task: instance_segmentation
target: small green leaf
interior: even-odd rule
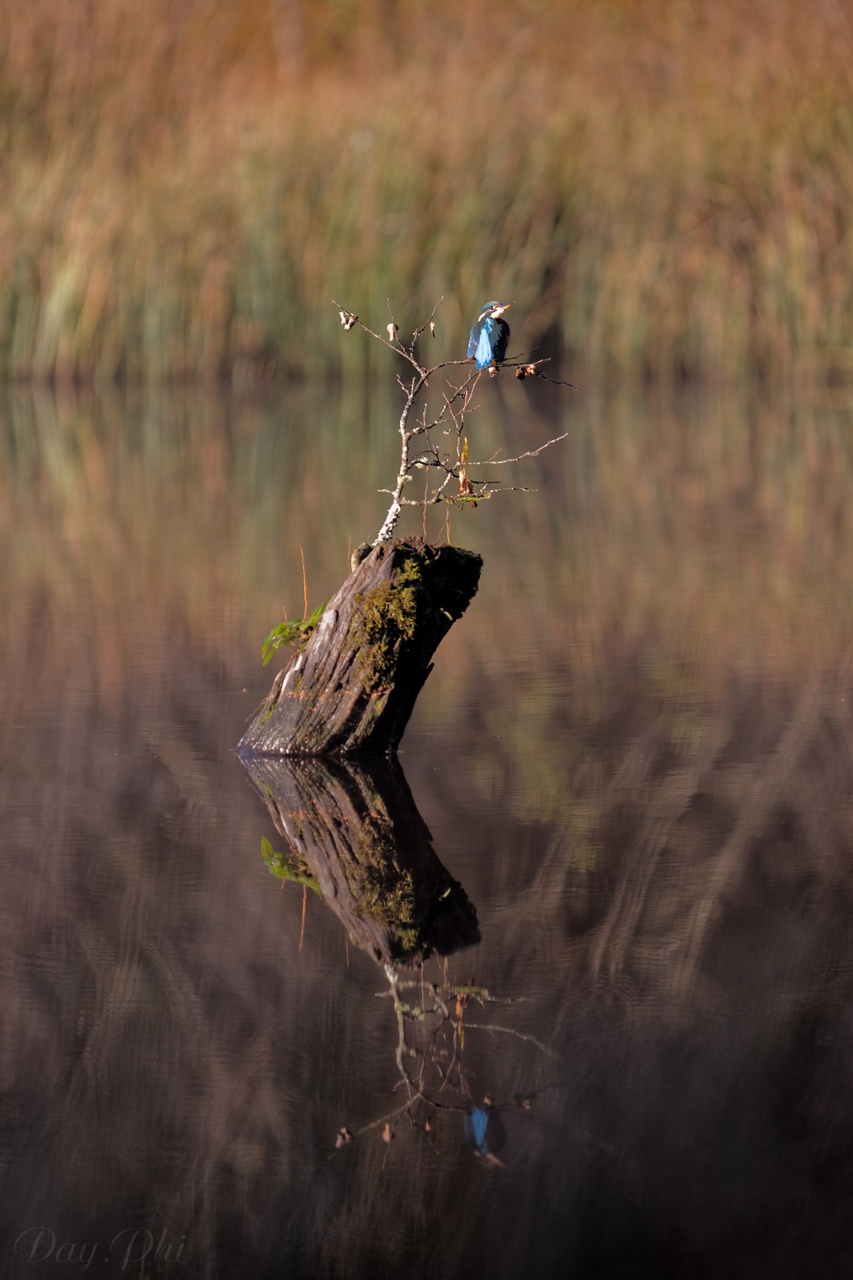
[[[328,598],[312,612],[308,618],[297,622],[282,622],[271,629],[264,641],[262,647],[263,665],[267,665],[278,649],[284,646],[291,646],[301,650],[305,645],[318,624],[328,602]]]

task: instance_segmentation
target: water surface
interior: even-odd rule
[[[850,1271],[853,828],[851,416],[845,404],[776,404],[757,398],[562,400],[504,379],[487,387],[471,429],[472,453],[518,452],[568,429],[569,441],[531,461],[512,480],[536,489],[451,514],[449,536],[485,557],[480,593],[443,645],[402,745],[400,865],[420,853],[476,916],[476,926],[415,970],[387,966],[310,887],[270,875],[261,841],[284,857],[288,845],[233,749],[275,674],[260,664],[261,639],[280,617],[303,614],[303,558],[309,610],[341,583],[352,547],[377,532],[396,465],[393,404],[381,387],[344,395],[310,387],[248,399],[9,393],[0,411],[0,616],[3,1036],[0,1042],[3,1275],[429,1277],[826,1276]],[[496,1149],[477,1154],[466,1139],[464,1114],[486,1111]],[[427,534],[447,536],[434,513]]]

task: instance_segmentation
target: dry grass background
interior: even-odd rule
[[[527,344],[565,353],[591,380],[609,374],[738,378],[756,372],[820,378],[850,340],[853,167],[853,18],[845,0],[803,6],[788,0],[746,7],[729,2],[569,3],[541,0],[390,5],[379,0],[250,0],[236,8],[222,0],[82,5],[63,0],[4,1],[0,17],[0,367],[7,375],[147,379],[227,376],[239,384],[263,371],[361,370],[372,357],[337,336],[332,296],[366,315],[384,312],[386,296],[414,319],[443,293],[442,340],[456,352],[482,296],[517,296]]]

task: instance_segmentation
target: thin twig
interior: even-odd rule
[[[500,459],[494,457],[490,459],[477,462],[469,462],[468,466],[491,465],[506,465],[519,462],[525,459],[535,457],[551,446],[568,438],[569,432],[566,432],[561,435],[550,439],[535,449],[527,451],[523,453],[510,458]]]

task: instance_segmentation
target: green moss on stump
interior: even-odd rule
[[[407,559],[392,581],[383,582],[370,591],[356,595],[357,609],[350,628],[351,641],[357,647],[356,672],[364,686],[375,688],[388,688],[397,669],[401,645],[415,638],[418,620],[419,588],[423,577],[419,560],[414,555]]]
[[[467,606],[469,597],[461,598],[458,611],[445,607],[459,589],[453,577],[445,571],[442,561],[443,548],[435,549],[412,546],[402,549],[402,561],[392,579],[356,596],[356,611],[350,627],[350,640],[358,650],[355,666],[358,679],[375,693],[391,686],[397,673],[402,649],[407,643],[430,653]],[[458,561],[454,565],[458,573]]]

